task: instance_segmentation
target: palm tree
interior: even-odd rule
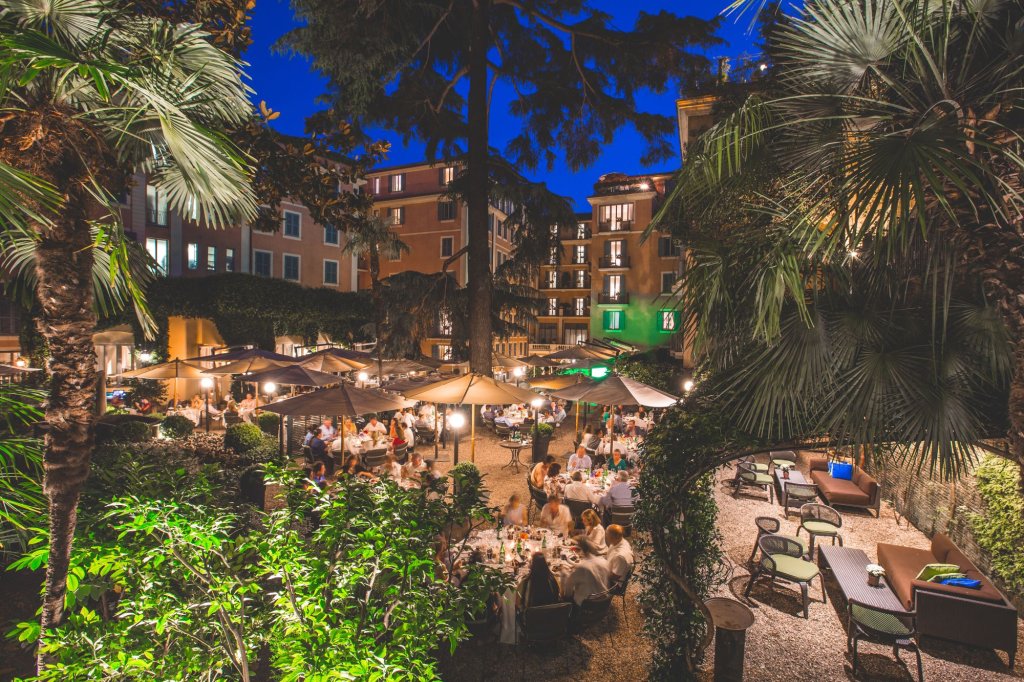
[[[367,259],[371,285],[371,298],[373,309],[373,320],[376,343],[378,370],[378,379],[382,380],[383,323],[386,313],[380,277],[380,259],[382,255],[391,259],[398,259],[403,252],[408,252],[409,248],[401,239],[393,227],[394,223],[378,215],[363,212],[352,220],[351,228],[346,234],[346,243],[342,251]]]
[[[19,170],[29,186],[48,187],[61,199],[59,211],[37,200],[21,228],[22,235],[34,242],[35,295],[39,310],[38,327],[49,348],[50,382],[45,414],[48,425],[44,461],[44,490],[49,504],[50,542],[41,624],[43,634],[61,620],[78,498],[89,469],[97,384],[92,334],[95,328],[93,270],[97,252],[96,225],[117,236],[107,243],[121,244],[114,196],[134,171],[145,171],[175,210],[193,214],[212,228],[254,218],[256,202],[250,189],[248,162],[219,131],[240,125],[252,115],[239,63],[212,45],[198,26],[174,24],[133,12],[131,5],[90,0],[57,3],[44,0],[5,1],[0,23],[0,164]],[[0,206],[18,200],[9,194],[0,199]]]
[[[825,434],[848,443],[874,446],[894,442],[909,444],[914,457],[946,475],[956,475],[972,457],[972,447],[982,438],[1005,434],[1019,463],[1024,464],[1024,292],[1019,275],[1023,250],[1020,180],[1024,167],[1020,130],[1024,64],[1017,27],[1024,16],[1022,4],[913,0],[808,0],[799,16],[785,18],[767,39],[773,63],[767,85],[727,115],[693,147],[677,185],[655,224],[670,225],[688,245],[691,262],[678,289],[684,317],[746,427],[763,436]]]

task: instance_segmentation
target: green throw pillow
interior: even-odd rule
[[[943,580],[949,578],[966,578],[965,574],[957,572],[947,573],[936,575],[930,578],[929,582],[939,583]]]
[[[960,572],[959,565],[935,563],[926,565],[914,579],[922,581],[930,581],[934,576]]]

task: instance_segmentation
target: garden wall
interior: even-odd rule
[[[926,471],[918,471],[914,465],[885,460],[871,462],[866,468],[880,482],[884,498],[888,500],[901,518],[908,521],[930,537],[937,533],[945,533],[960,547],[971,560],[1003,590],[1020,611],[1024,613],[1024,590],[1020,589],[1021,580],[1007,580],[999,575],[993,564],[1005,565],[1005,555],[1000,559],[981,545],[992,546],[976,534],[979,524],[988,530],[996,523],[1005,525],[1006,508],[1002,509],[1002,518],[996,521],[997,514],[990,510],[979,485],[978,470],[983,467],[986,472],[1002,469],[1007,461],[994,455],[984,454],[979,457],[978,463],[957,481],[946,482],[930,477]],[[1019,506],[1022,502],[1014,487],[1012,502]],[[1011,464],[1006,473],[1016,476],[1016,467]],[[1007,570],[1007,572],[1019,575],[1019,570]],[[1019,531],[1019,525],[1009,530],[1013,532]]]

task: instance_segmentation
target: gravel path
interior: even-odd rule
[[[855,679],[846,652],[846,639],[837,586],[827,582],[829,604],[822,604],[817,584],[811,589],[810,619],[802,619],[799,590],[781,584],[772,595],[766,586],[755,586],[749,603],[755,614],[755,625],[748,631],[746,650],[746,679],[755,681],[890,680],[913,680],[917,677],[892,659],[892,651],[883,646],[862,642],[860,658],[863,668]],[[618,599],[608,619],[595,628],[546,650],[528,651],[498,644],[494,638],[466,642],[450,657],[443,658],[442,675],[449,681],[542,679],[546,682],[593,680],[624,682],[644,679],[652,650],[640,632],[643,617],[635,599],[638,589],[634,584],[627,595],[624,611]],[[733,578],[721,587],[717,595],[741,599],[749,574],[745,565],[757,534],[752,520],[761,514],[782,518],[784,532],[795,533],[795,514],[785,520],[778,505],[770,505],[765,496],[753,490],[732,498],[731,489],[719,485],[716,495],[720,510],[719,524],[724,536],[724,549],[733,569]],[[1024,676],[1024,653],[1017,658],[1016,673],[1007,670],[1005,654],[925,640],[923,648],[925,679],[945,682],[1013,679]],[[881,519],[853,510],[843,511],[845,546],[861,548],[873,559],[877,541],[927,548],[929,540],[913,526],[897,524],[891,507],[883,502]],[[475,461],[484,474],[493,505],[502,505],[514,491],[526,496],[526,466],[517,473],[502,467],[510,458],[492,433],[478,427]],[[558,430],[549,450],[564,466],[572,447],[573,426],[568,423]],[[702,679],[712,681],[713,647],[702,670]],[[460,461],[470,459],[468,442],[460,443]],[[720,482],[732,478],[732,469],[718,472]],[[1024,626],[1019,629],[1020,651],[1024,652]],[[529,450],[522,451],[521,460],[529,461]],[[422,448],[425,457],[432,456],[432,449]],[[439,462],[444,471],[452,462]],[[440,453],[451,459],[451,449]],[[900,656],[914,664],[905,651]]]

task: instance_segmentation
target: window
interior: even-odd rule
[[[199,247],[197,243],[187,243],[187,268],[190,270],[197,270],[199,266]]]
[[[677,279],[677,276],[675,272],[661,272],[661,293],[670,293],[674,290]]]
[[[660,332],[676,332],[679,328],[679,312],[674,310],[661,310],[658,314],[658,328]]]
[[[254,250],[253,274],[264,277],[272,277],[272,253],[267,251]]]
[[[659,257],[678,257],[680,254],[680,248],[677,242],[668,236],[660,236],[658,239],[658,253]]]
[[[575,298],[573,304],[573,311],[576,316],[585,316],[589,314],[587,309],[587,305],[589,301],[587,298]]]
[[[150,224],[161,226],[168,226],[168,200],[166,194],[158,190],[152,185],[146,184],[147,210],[147,217]]]
[[[212,271],[216,270],[216,246],[208,246],[207,251],[207,263],[206,261],[207,270]]]
[[[339,277],[339,263],[335,260],[325,260],[323,262],[323,283],[326,285],[337,285]]]
[[[338,245],[340,242],[339,235],[339,231],[336,227],[329,225],[324,225],[324,244],[331,245]]]
[[[283,211],[283,234],[285,238],[301,239],[301,214],[293,211]]]
[[[404,219],[405,214],[404,211],[404,207],[389,207],[387,210],[387,216],[391,225],[399,225],[404,224],[405,220]]]
[[[437,335],[444,337],[451,336],[453,331],[453,324],[450,311],[445,308],[441,308],[438,310],[436,331]]]
[[[300,258],[298,255],[288,254],[283,254],[283,272],[282,276],[286,280],[298,282],[300,279]]]
[[[440,360],[449,361],[453,359],[452,354],[452,347],[449,345],[444,345],[438,344],[432,346],[431,351],[433,359]]]
[[[624,329],[625,321],[625,312],[622,310],[608,310],[604,312],[604,322],[603,327],[605,331],[620,331]]]
[[[547,315],[552,316],[557,316],[559,313],[558,299],[554,298],[548,298],[547,301]]]
[[[587,257],[587,247],[584,245],[576,245],[573,247],[572,262],[574,264],[585,264],[588,262]]]
[[[8,300],[0,299],[0,334],[9,335],[18,335],[21,329],[20,312],[19,306]]]
[[[548,254],[547,264],[552,265],[558,265],[560,260],[560,256],[561,250],[559,246],[555,245],[550,247],[549,256]]]
[[[577,270],[575,273],[575,281],[574,279],[575,288],[589,288],[588,278],[588,274],[586,270]]]
[[[389,192],[401,192],[405,190],[405,176],[404,172],[399,174],[394,174],[389,176]]]
[[[443,258],[447,258],[452,256],[454,251],[454,238],[449,236],[440,238],[440,256]]]
[[[625,267],[628,263],[626,257],[626,246],[624,240],[611,240],[606,242],[604,247],[606,262],[603,264],[608,267]]]
[[[562,343],[570,345],[577,345],[585,342],[589,340],[589,324],[568,324],[564,326]]]
[[[371,181],[372,194],[382,194],[382,177],[374,177]]]
[[[634,213],[634,203],[625,203],[623,204],[617,204],[601,205],[599,215],[599,223],[602,229],[609,231],[614,231],[627,230],[631,229]]]
[[[590,237],[589,232],[585,223],[579,223],[576,228],[575,239],[581,240],[583,239],[587,239]]]
[[[438,220],[443,221],[455,220],[455,205],[454,201],[447,200],[449,201],[440,201],[437,206],[438,212]]]
[[[226,272],[235,272],[235,250],[232,248],[225,248],[225,264],[224,268]]]
[[[613,298],[622,293],[622,275],[606,275],[604,278],[604,293]]]
[[[439,184],[442,186],[446,186],[452,182],[455,178],[456,170],[453,166],[439,168]]]
[[[537,343],[548,344],[554,344],[558,343],[558,330],[556,324],[539,324]]]
[[[146,238],[146,250],[156,263],[158,273],[164,275],[168,274],[168,240],[162,239]]]
[[[546,273],[546,277],[543,288],[557,288],[558,274],[556,270],[551,270]]]

